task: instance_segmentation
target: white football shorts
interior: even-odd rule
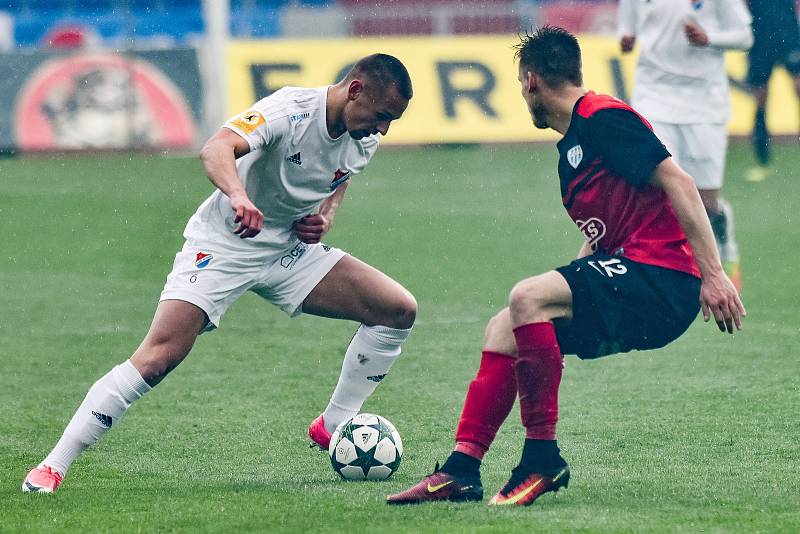
[[[201,249],[186,241],[181,251],[176,254],[172,270],[167,279],[159,300],[182,300],[196,305],[208,315],[209,322],[202,331],[210,331],[218,326],[223,315],[232,304],[249,289],[293,317],[302,313],[301,307],[304,300],[333,267],[346,253],[339,249],[320,244],[297,243],[294,247],[266,262],[262,259],[236,257],[235,253],[219,250]]]
[[[678,124],[658,122],[651,122],[655,133],[672,155],[677,164],[693,177],[698,189],[705,190],[721,189],[723,184],[728,137],[726,125],[722,123]]]

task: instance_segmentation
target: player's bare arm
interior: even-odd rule
[[[581,247],[577,256],[576,259],[580,259],[590,255],[594,252],[588,242],[584,241],[584,242]]]
[[[235,220],[239,225],[234,232],[242,238],[254,237],[260,232],[263,225],[263,215],[248,197],[236,170],[236,159],[248,153],[250,149],[248,142],[238,134],[226,128],[221,128],[215,135],[208,140],[201,150],[200,157],[207,175],[213,184],[229,197],[232,208],[236,215]]]
[[[697,265],[702,275],[701,302],[704,320],[708,321],[712,313],[721,332],[733,333],[734,324],[737,330],[741,330],[741,317],[747,313],[734,286],[723,270],[711,227],[697,189],[691,176],[684,172],[670,157],[656,166],[651,182],[664,190],[693,250]]]
[[[317,214],[308,215],[297,221],[293,224],[293,229],[298,238],[303,242],[309,244],[319,243],[324,235],[329,232],[332,227],[335,214],[343,199],[344,195],[349,183],[345,182],[339,186],[333,194],[321,203]]]
[[[705,29],[695,21],[688,22],[684,27],[684,32],[689,43],[694,46],[703,47],[709,46],[726,50],[747,50],[753,45],[753,38],[752,29],[750,24],[741,24],[739,19],[733,18],[724,25],[724,29],[718,29],[713,31]]]

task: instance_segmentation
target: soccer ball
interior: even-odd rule
[[[334,471],[347,480],[384,480],[393,474],[399,466],[403,452],[403,445],[399,434],[391,422],[380,416],[366,413],[362,413],[339,425],[332,435],[328,451]]]

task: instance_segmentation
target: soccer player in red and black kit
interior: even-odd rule
[[[489,501],[490,505],[529,505],[544,493],[568,486],[570,471],[557,446],[558,393],[563,367],[563,354],[574,354],[585,360],[617,353],[662,347],[680,336],[693,321],[701,306],[706,322],[712,315],[723,333],[740,329],[745,310],[733,285],[723,270],[710,224],[693,179],[675,164],[646,121],[621,100],[587,91],[582,86],[580,47],[575,37],[563,29],[546,26],[524,36],[516,47],[522,95],[537,128],[552,128],[564,136],[558,143],[562,203],[586,239],[578,258],[570,264],[520,282],[510,292],[509,305],[488,322],[479,371],[470,385],[456,433],[456,447],[442,467],[413,487],[387,498],[390,505],[442,500],[455,501],[480,500],[484,497],[478,467],[518,396],[526,436],[521,459],[505,486]]]

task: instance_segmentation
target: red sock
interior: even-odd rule
[[[517,391],[514,373],[514,357],[484,350],[477,375],[470,384],[456,433],[456,450],[481,460],[493,441],[500,427],[510,412],[515,400]]]
[[[563,361],[553,324],[549,322],[522,325],[514,330],[518,352],[515,369],[520,400],[521,417],[528,439],[547,440],[554,440],[556,436],[556,424],[558,417],[558,392],[563,369]]]

